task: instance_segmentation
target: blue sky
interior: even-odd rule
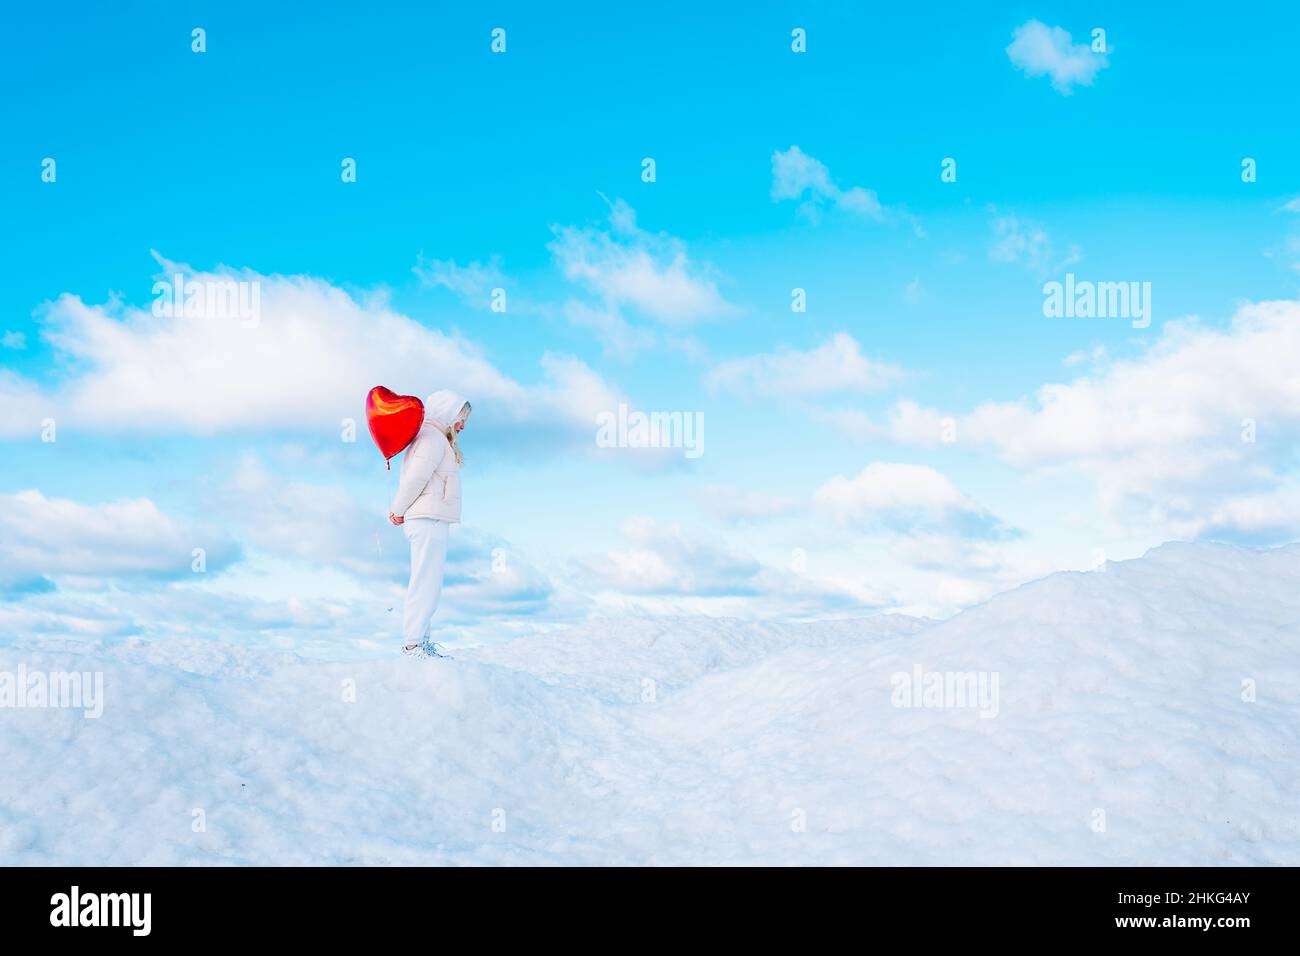
[[[1111,4],[860,10],[855,4],[658,5],[652,10],[493,4],[462,12],[415,4],[379,13],[320,3],[307,13],[243,3],[137,4],[106,10],[66,3],[13,15],[0,68],[9,109],[0,180],[8,220],[0,324],[0,501],[2,628],[62,635],[225,633],[331,655],[382,647],[402,575],[401,536],[381,522],[394,481],[368,440],[339,441],[371,383],[418,395],[453,386],[476,403],[466,446],[466,511],[444,617],[449,636],[475,640],[595,614],[683,612],[769,617],[839,616],[883,609],[943,615],[1042,573],[1131,556],[1167,539],[1206,537],[1269,545],[1295,538],[1297,285],[1300,281],[1300,137],[1293,120],[1295,11],[1279,4],[1230,22],[1209,6],[1167,13]],[[151,322],[154,283],[170,266],[260,283],[264,313],[256,330]],[[704,416],[704,454],[594,447],[594,415],[617,404]],[[1093,281],[1150,283],[1153,321],[1043,317],[1043,284],[1070,273]],[[196,577],[186,546],[199,540],[214,560]],[[484,308],[487,289],[508,294],[505,314]],[[791,312],[791,289],[806,289],[807,312]],[[356,159],[357,182],[340,181],[343,158]],[[207,52],[191,51],[192,28],[206,29]],[[957,182],[940,181],[944,158],[957,160]],[[1106,30],[1106,54],[1088,49],[1096,27]],[[791,51],[792,29],[806,30],[807,52]],[[57,422],[57,441],[40,441],[43,419]],[[506,30],[506,52],[489,50],[496,27]],[[44,158],[56,160],[56,182],[41,181]]]

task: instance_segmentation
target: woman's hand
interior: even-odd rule
[[[387,519],[394,525],[402,525],[404,522],[404,516],[396,516],[394,513],[390,512]]]

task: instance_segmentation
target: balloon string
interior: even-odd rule
[[[391,459],[386,459],[387,470],[391,471]]]

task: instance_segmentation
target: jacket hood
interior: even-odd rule
[[[468,418],[470,408],[469,403],[463,396],[448,390],[437,390],[424,399],[425,424],[433,424],[441,429],[449,428],[459,417]]]

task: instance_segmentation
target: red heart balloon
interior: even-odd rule
[[[386,460],[395,456],[407,447],[414,439],[424,421],[424,405],[418,397],[398,395],[386,387],[376,386],[367,394],[366,413],[369,429],[373,439]]]

